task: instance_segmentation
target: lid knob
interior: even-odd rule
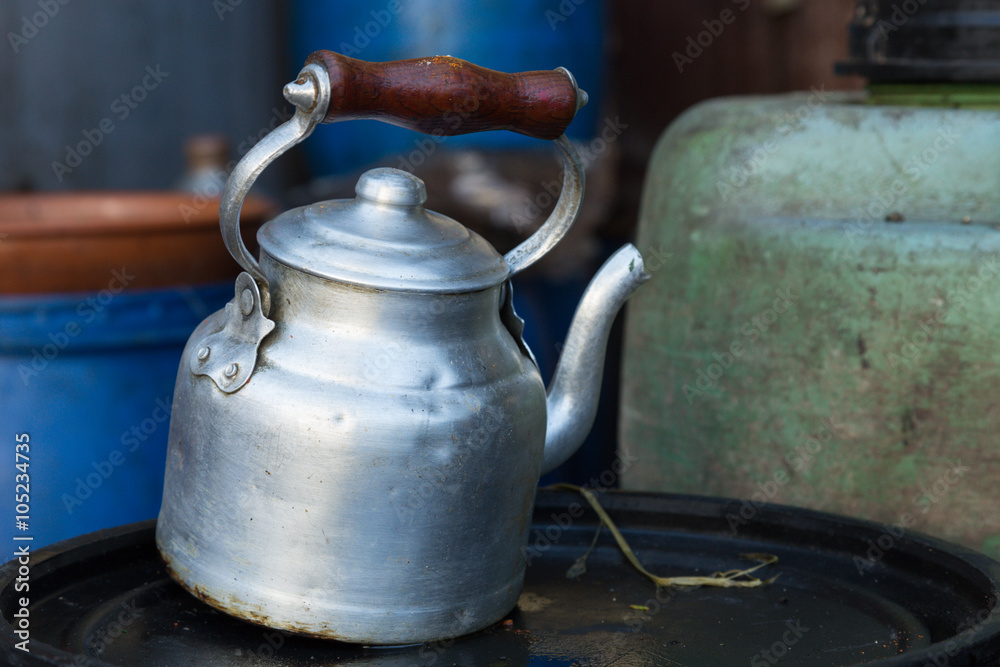
[[[426,200],[426,190],[424,182],[419,178],[405,171],[392,168],[377,168],[365,172],[359,179],[354,189],[359,197],[376,203],[403,206],[413,206],[422,205]]]

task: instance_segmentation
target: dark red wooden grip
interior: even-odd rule
[[[455,135],[492,130],[508,130],[533,137],[552,140],[562,135],[577,111],[577,92],[569,76],[558,70],[528,72],[509,74],[483,68],[456,58],[444,56],[377,63],[363,61],[325,50],[312,53],[305,62],[319,64],[328,70],[331,84],[330,105],[324,123],[354,119],[375,119],[436,136]]]

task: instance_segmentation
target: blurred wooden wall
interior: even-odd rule
[[[614,110],[629,127],[622,133],[620,162],[620,211],[611,234],[628,235],[634,224],[646,165],[655,142],[669,123],[688,107],[708,98],[738,94],[767,94],[825,86],[827,90],[863,87],[863,79],[833,75],[833,64],[847,55],[847,28],[857,0],[608,0],[612,30],[609,47],[609,88],[617,106]],[[679,69],[673,54],[685,54],[690,38],[697,42],[699,34],[714,28],[711,42],[702,34],[702,52]]]

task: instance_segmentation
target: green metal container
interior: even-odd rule
[[[645,185],[638,244],[654,277],[628,307],[620,439],[625,453],[639,460],[624,473],[623,486],[634,489],[711,494],[745,498],[727,517],[734,528],[752,520],[764,503],[786,503],[885,521],[887,538],[859,557],[859,567],[874,563],[902,530],[919,529],[1000,557],[1000,294],[1000,114],[996,87],[982,86],[956,92],[976,98],[973,108],[944,108],[962,100],[919,97],[927,107],[899,98],[900,89],[877,89],[872,93],[831,93],[821,90],[781,96],[718,99],[692,108],[669,128],[656,146]],[[877,104],[887,92],[906,105]]]

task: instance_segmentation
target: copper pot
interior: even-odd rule
[[[164,287],[181,284],[202,284],[232,279],[239,271],[219,235],[218,199],[208,199],[191,194],[171,192],[78,192],[70,193],[20,194],[0,195],[0,293],[39,293],[98,290],[106,287],[113,270],[135,276],[129,284],[130,289]],[[267,200],[248,198],[243,208],[245,242],[254,242],[257,228],[275,212]]]

